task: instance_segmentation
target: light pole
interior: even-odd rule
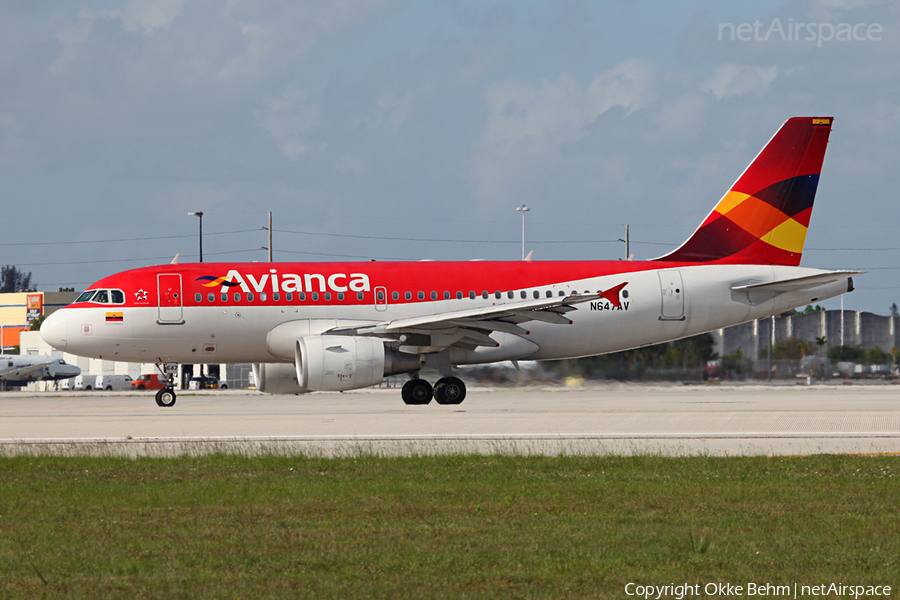
[[[199,262],[203,263],[202,244],[202,221],[203,211],[197,211],[188,213],[189,216],[195,216],[199,217]]]
[[[526,259],[525,258],[525,213],[531,210],[524,204],[520,207],[517,207],[516,210],[522,212],[522,260]]]

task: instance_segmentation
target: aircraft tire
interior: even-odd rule
[[[402,388],[401,393],[404,403],[411,405],[426,405],[430,403],[433,397],[433,388],[426,380],[420,379],[414,379],[408,381]]]
[[[455,377],[447,377],[439,380],[434,387],[434,398],[439,404],[446,405],[456,405],[462,403],[466,396],[466,387],[463,381]]]
[[[169,388],[165,388],[158,391],[156,395],[156,402],[158,406],[163,407],[170,407],[174,406],[176,399],[176,395],[173,389]]]

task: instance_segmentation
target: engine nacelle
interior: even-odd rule
[[[257,390],[264,393],[273,394],[299,394],[308,391],[301,388],[297,380],[297,371],[294,364],[286,363],[255,363],[252,368],[256,381]]]
[[[295,362],[297,383],[305,391],[341,391],[364,388],[379,384],[384,376],[418,370],[421,366],[418,355],[398,352],[388,347],[379,338],[323,335],[298,338],[295,345]]]
[[[384,343],[375,337],[325,336],[300,337],[295,344],[295,363],[297,380],[301,388],[312,391],[341,391],[368,387],[380,383],[384,376]]]

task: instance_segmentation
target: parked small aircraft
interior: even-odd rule
[[[313,263],[212,263],[172,264],[130,270],[97,281],[71,305],[48,316],[41,329],[43,339],[58,349],[83,356],[137,362],[157,362],[167,375],[166,388],[156,394],[160,407],[175,404],[174,375],[178,363],[253,363],[258,389],[273,394],[350,390],[379,384],[386,375],[410,373],[401,395],[406,404],[458,404],[466,395],[465,385],[454,373],[453,366],[507,361],[560,359],[608,353],[673,340],[775,314],[852,291],[854,271],[829,271],[799,267],[832,121],[831,117],[800,117],[788,119],[686,242],[663,257],[647,261],[389,262]],[[436,368],[442,375],[434,386],[417,375],[423,367]]]
[[[82,372],[79,367],[67,364],[64,360],[50,356],[38,355],[0,355],[0,390],[4,390],[9,386],[22,386],[31,381],[67,379],[78,375]]]

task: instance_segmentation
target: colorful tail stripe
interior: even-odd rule
[[[692,262],[726,261],[732,263],[762,263],[797,266],[801,257],[832,122],[832,117],[797,117],[789,119],[750,165],[697,230],[680,248],[657,260]]]

